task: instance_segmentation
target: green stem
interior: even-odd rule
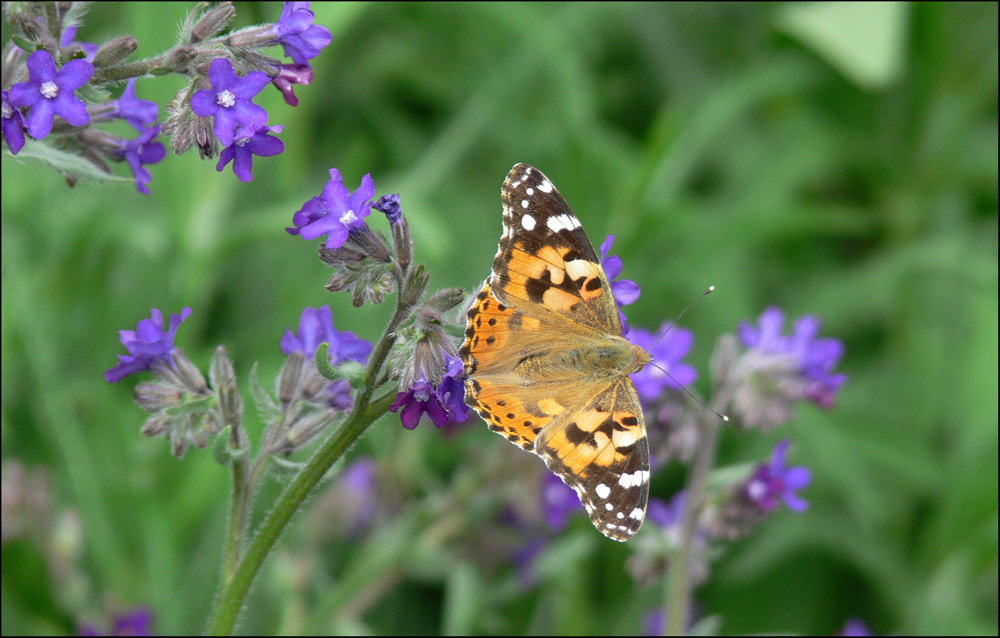
[[[732,394],[723,388],[717,395],[711,406],[711,411],[706,410],[697,419],[700,432],[693,465],[686,485],[687,501],[682,521],[680,544],[669,563],[666,598],[666,635],[679,636],[686,632],[692,585],[690,574],[693,542],[697,529],[697,521],[705,504],[707,479],[715,460],[720,422],[713,412],[721,412],[729,402]]]
[[[358,394],[351,415],[324,443],[285,491],[260,526],[231,577],[223,581],[206,633],[210,635],[227,635],[231,633],[247,593],[263,562],[282,531],[313,488],[371,424],[388,410],[396,395],[395,390],[391,390],[372,400],[373,382],[396,339],[396,330],[410,315],[412,305],[402,301],[409,296],[403,288],[404,278],[400,283],[396,310],[372,354],[365,372],[365,385]]]
[[[249,493],[252,488],[249,478],[248,464],[245,458],[238,458],[231,463],[233,484],[231,505],[225,550],[223,576],[223,582],[228,583],[232,577],[241,554],[245,532],[247,528],[249,512]],[[231,435],[231,440],[235,449],[240,449],[239,432],[235,427]]]
[[[225,586],[207,630],[208,635],[230,635],[246,595],[264,560],[280,534],[314,486],[320,481],[329,469],[351,446],[367,427],[388,410],[395,397],[396,391],[390,391],[377,398],[365,410],[356,410],[346,422],[322,446],[294,480],[261,525],[234,573]]]

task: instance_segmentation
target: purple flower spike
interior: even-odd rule
[[[251,172],[253,155],[264,157],[277,155],[283,152],[284,144],[279,138],[269,135],[269,133],[280,133],[284,127],[280,125],[271,127],[265,125],[251,136],[236,139],[232,144],[221,151],[217,165],[217,171],[222,171],[227,164],[232,160],[234,172],[242,182],[252,181],[253,177]]]
[[[628,335],[628,341],[648,351],[652,356],[652,364],[646,366],[640,371],[631,375],[641,399],[648,402],[657,399],[666,388],[679,389],[679,385],[688,386],[696,379],[697,373],[694,368],[681,360],[690,350],[693,340],[692,332],[683,328],[672,327],[671,322],[663,322],[657,334],[665,335],[657,341],[657,337],[642,328],[633,328]]]
[[[570,516],[575,513],[585,511],[579,499],[574,490],[565,484],[557,475],[546,472],[541,492],[541,502],[546,521],[550,529],[555,532],[563,531]]]
[[[120,98],[112,103],[113,108],[110,116],[120,118],[125,120],[137,130],[142,131],[145,126],[153,124],[158,116],[158,106],[155,101],[138,99],[135,90],[136,78],[131,78],[128,83]]]
[[[308,64],[308,60],[317,56],[321,50],[330,44],[332,40],[331,32],[324,26],[314,24],[314,13],[309,9],[311,2],[285,2],[279,21],[274,28],[274,32],[287,55],[297,64]]]
[[[622,271],[623,263],[620,257],[616,255],[607,256],[615,239],[615,235],[608,235],[600,247],[601,260],[607,277],[611,285],[614,298],[619,307],[632,304],[639,298],[641,290],[636,282],[629,280],[614,281]],[[622,329],[622,335],[628,335],[629,329],[624,313],[619,308],[619,316]]]
[[[151,181],[150,171],[144,166],[160,162],[166,156],[166,150],[163,144],[153,140],[158,134],[160,130],[160,125],[145,128],[136,139],[128,141],[118,154],[120,158],[126,161],[129,165],[135,178],[135,183],[138,191],[144,194],[150,194],[147,184]]]
[[[50,53],[44,50],[37,50],[28,57],[29,80],[12,86],[10,90],[10,103],[17,107],[30,109],[27,116],[27,128],[30,135],[38,140],[46,137],[52,129],[54,115],[58,115],[73,126],[86,126],[90,120],[86,105],[74,95],[74,91],[85,85],[93,74],[94,68],[91,63],[81,59],[71,60],[58,70]]]
[[[342,177],[338,169],[330,169],[330,181],[325,185],[322,195],[309,200],[293,216],[294,228],[285,228],[290,234],[299,235],[304,239],[309,240],[327,235],[326,248],[332,250],[339,248],[344,244],[351,229],[363,226],[364,220],[371,212],[371,199],[374,195],[375,189],[370,173],[364,176],[360,186],[353,194],[344,186]]]
[[[7,143],[13,155],[16,155],[24,145],[25,141],[24,129],[25,127],[25,120],[19,109],[12,105],[9,98],[9,92],[3,89],[2,94],[2,130],[3,138]]]
[[[801,512],[808,508],[808,503],[799,497],[795,492],[806,487],[811,482],[811,475],[808,469],[800,466],[792,467],[785,467],[785,456],[791,441],[783,440],[774,448],[770,462],[760,464],[743,486],[741,490],[743,496],[766,512],[774,511],[783,500],[792,511]]]
[[[291,106],[298,106],[298,98],[295,96],[293,86],[296,84],[309,85],[313,79],[314,73],[311,67],[307,64],[283,64],[278,67],[278,75],[270,81],[283,95],[285,102]]]
[[[213,60],[209,70],[209,78],[212,89],[197,91],[191,99],[191,107],[196,114],[202,117],[214,117],[214,131],[223,146],[230,146],[236,138],[248,137],[266,124],[268,116],[266,110],[250,101],[271,81],[269,77],[261,71],[253,71],[241,77],[236,75],[231,63],[228,59],[221,57]]]
[[[363,362],[372,350],[372,344],[349,331],[337,331],[334,326],[330,306],[324,305],[319,308],[306,307],[301,311],[298,336],[287,328],[281,340],[280,346],[283,353],[301,352],[308,358],[313,358],[319,345],[325,342],[329,344],[329,360],[332,366],[348,360]]]
[[[129,355],[118,355],[120,360],[118,364],[105,372],[105,381],[114,384],[130,374],[150,369],[155,362],[161,360],[172,363],[172,353],[174,349],[174,340],[178,327],[191,313],[191,308],[185,307],[180,314],[171,314],[168,327],[165,331],[162,312],[154,307],[151,311],[151,318],[140,320],[135,331],[127,330],[119,330],[120,342],[128,349]]]

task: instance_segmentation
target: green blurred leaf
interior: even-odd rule
[[[896,81],[903,69],[909,13],[909,2],[810,2],[780,6],[777,22],[778,26],[798,39],[821,55],[848,77],[863,87],[873,89],[884,87]]]

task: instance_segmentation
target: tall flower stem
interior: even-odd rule
[[[373,382],[395,341],[397,328],[410,314],[413,305],[404,301],[410,297],[403,288],[406,281],[404,277],[399,280],[400,286],[396,310],[374,350],[365,373],[366,384],[359,392],[350,416],[323,444],[284,492],[260,526],[231,577],[224,580],[206,631],[210,635],[227,635],[231,633],[248,591],[261,566],[280,534],[313,488],[371,424],[387,411],[396,396],[395,388],[372,400]]]
[[[252,489],[249,479],[248,465],[245,458],[233,459],[232,466],[232,477],[233,481],[232,498],[225,550],[223,574],[223,582],[228,583],[232,577],[241,553],[249,515],[249,493]],[[235,449],[240,444],[238,431],[234,429],[230,437]]]
[[[731,398],[731,391],[725,387],[712,402],[710,411],[706,410],[698,419],[699,435],[693,465],[687,481],[687,504],[683,514],[680,543],[671,560],[668,570],[666,601],[666,634],[676,636],[683,635],[687,628],[692,586],[690,574],[692,558],[692,550],[698,518],[705,504],[707,479],[715,460],[719,429],[722,423],[713,413],[723,411]]]

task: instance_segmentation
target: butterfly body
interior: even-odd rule
[[[597,529],[614,540],[627,540],[642,526],[648,498],[649,454],[641,406],[630,376],[650,361],[648,352],[622,338],[617,305],[597,254],[572,210],[550,181],[536,168],[520,163],[511,169],[501,190],[503,206],[503,232],[491,273],[469,309],[466,338],[460,352],[466,369],[466,399],[492,429],[524,449],[539,455],[553,472],[576,491]]]

